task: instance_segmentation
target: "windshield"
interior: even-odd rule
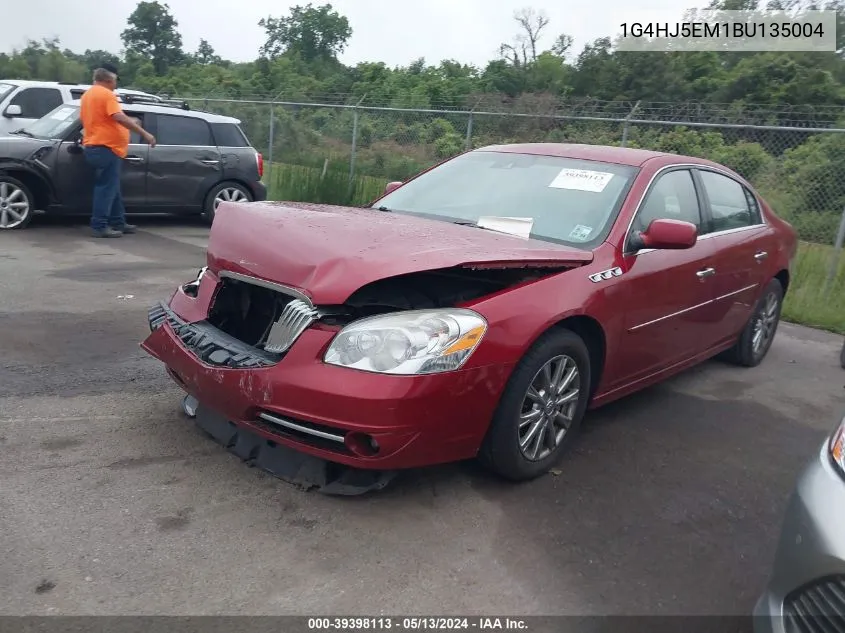
[[[16,88],[16,86],[9,84],[4,83],[0,83],[0,103],[7,97],[10,92]]]
[[[65,104],[58,107],[40,119],[29,125],[23,129],[24,133],[40,139],[62,139],[71,127],[77,123],[79,119],[79,110],[78,106]]]
[[[455,222],[468,223],[512,231],[507,226],[515,227],[534,238],[584,248],[591,248],[605,239],[638,170],[633,167],[594,161],[558,157],[498,152],[476,151],[462,155],[431,170],[380,199],[374,206],[381,208]]]

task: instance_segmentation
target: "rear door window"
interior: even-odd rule
[[[739,182],[724,175],[712,171],[698,170],[708,200],[711,216],[711,231],[715,232],[752,226],[762,223],[759,207],[753,195]]]
[[[200,147],[211,147],[215,145],[208,122],[198,118],[182,116],[164,115],[159,114],[157,118],[157,131],[156,135],[157,143],[161,145]]]

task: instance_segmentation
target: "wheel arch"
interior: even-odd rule
[[[33,170],[20,165],[0,165],[0,176],[6,175],[19,181],[27,187],[34,198],[33,202],[36,210],[42,211],[47,209],[53,200],[53,191],[52,187],[47,179]]]
[[[255,195],[255,192],[249,184],[245,180],[236,176],[234,177],[227,177],[215,182],[207,189],[203,198],[203,206],[207,202],[208,198],[212,191],[222,185],[229,184],[235,184],[240,186],[247,190],[254,199]]]
[[[598,320],[588,314],[570,314],[558,320],[539,333],[531,342],[526,350],[530,349],[540,338],[550,332],[565,329],[573,332],[582,338],[590,354],[590,399],[594,395],[602,377],[606,365],[607,339],[605,329]]]

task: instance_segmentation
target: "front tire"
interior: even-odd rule
[[[216,210],[219,204],[223,202],[251,202],[254,198],[247,188],[235,182],[224,182],[217,185],[209,191],[204,204],[203,217],[210,226],[213,222]]]
[[[734,346],[726,352],[726,359],[735,364],[747,367],[757,367],[767,355],[775,336],[779,324],[784,294],[782,285],[778,279],[772,279],[767,286],[762,296],[755,307],[751,318]]]
[[[590,356],[586,345],[580,337],[568,330],[555,330],[542,336],[519,362],[507,384],[479,453],[480,460],[489,469],[508,480],[521,481],[533,479],[546,472],[561,459],[577,435],[588,403],[591,386]]]
[[[0,175],[0,230],[20,230],[26,228],[34,215],[34,197],[26,185],[20,181],[8,175]]]

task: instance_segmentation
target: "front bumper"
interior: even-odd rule
[[[754,609],[755,633],[806,633],[845,632],[845,480],[832,463],[826,441],[819,456],[805,468],[791,497],[784,521],[769,585]]]
[[[201,319],[197,302],[178,291],[171,302],[185,317],[163,304],[149,310],[151,333],[141,347],[164,364],[172,378],[206,410],[257,436],[328,461],[357,468],[389,471],[452,462],[475,457],[512,367],[498,365],[425,376],[388,376],[328,365],[320,360],[338,329],[317,324],[306,330],[281,360],[225,335]],[[370,454],[360,451],[361,441],[367,441]],[[208,296],[201,287],[198,301]]]

